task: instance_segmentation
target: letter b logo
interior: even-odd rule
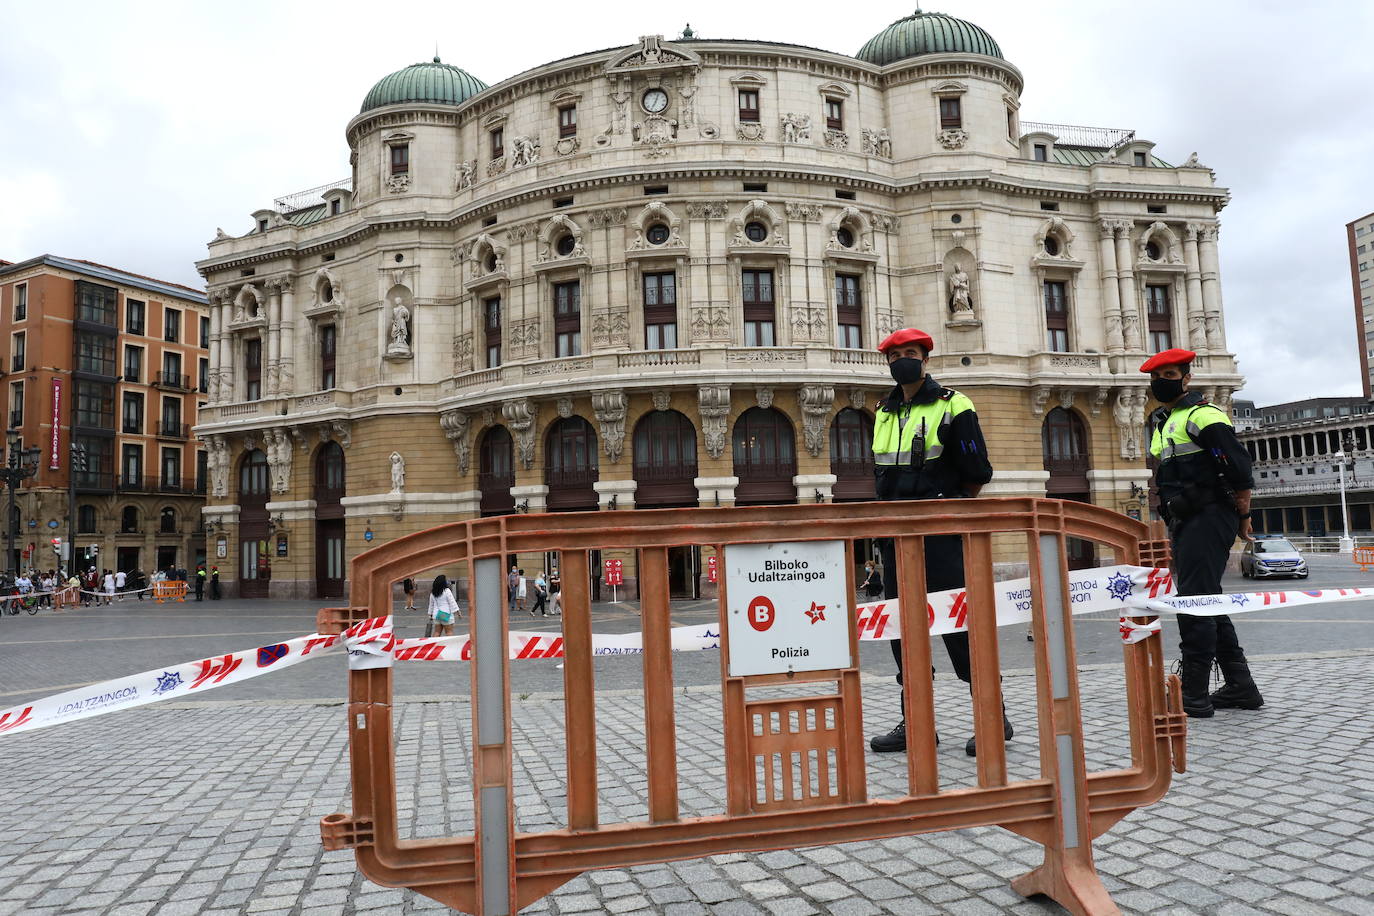
[[[750,602],[748,608],[748,619],[750,624],[756,631],[763,632],[768,630],[772,625],[776,616],[775,608],[771,600],[766,597],[760,596]]]

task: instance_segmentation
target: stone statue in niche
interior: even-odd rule
[[[410,344],[410,311],[405,305],[401,297],[397,296],[393,300],[390,329],[390,341],[387,351],[387,356],[402,356],[407,357],[412,355]]]
[[[973,316],[973,307],[970,292],[970,278],[961,265],[954,265],[954,271],[950,276],[948,282],[948,299],[950,310],[956,318],[967,318]]]
[[[392,486],[390,492],[393,494],[399,494],[404,491],[405,481],[405,462],[403,456],[398,452],[393,451],[390,456],[391,482]]]

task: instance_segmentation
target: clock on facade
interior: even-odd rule
[[[664,90],[657,88],[646,90],[642,98],[642,105],[646,111],[657,114],[663,112],[668,105],[669,100],[667,94]]]

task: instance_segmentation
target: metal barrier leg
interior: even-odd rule
[[[1040,867],[1011,881],[1012,889],[1026,897],[1041,894],[1051,897],[1072,913],[1087,916],[1120,914],[1097,873],[1092,859],[1089,801],[1087,794],[1081,714],[1076,672],[1072,620],[1062,534],[1042,533],[1031,540],[1032,583],[1041,625],[1036,635],[1048,667],[1048,698],[1041,690],[1042,770],[1055,788],[1055,822],[1046,839],[1044,862]]]
[[[503,611],[504,579],[499,558],[483,558],[473,564],[474,607],[472,612],[474,637],[473,674],[476,727],[475,781],[477,828],[476,846],[479,912],[484,916],[507,916],[514,911],[513,824],[509,724],[506,623]]]

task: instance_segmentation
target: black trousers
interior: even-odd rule
[[[1216,504],[1205,507],[1196,515],[1170,526],[1170,537],[1178,596],[1222,594],[1221,580],[1231,548],[1239,532],[1239,517],[1232,507]],[[1183,657],[1205,659],[1209,664],[1214,658],[1220,662],[1245,660],[1230,616],[1198,616],[1177,614],[1180,636],[1180,651]]]
[[[925,537],[925,560],[927,587],[928,593],[963,587],[965,582],[961,536],[956,535]],[[971,683],[971,667],[969,651],[969,639],[967,631],[942,635],[942,639],[957,677],[967,683]],[[885,538],[878,546],[883,567],[884,598],[898,598],[897,573],[894,541]],[[900,640],[891,640],[890,644],[897,667],[897,683],[902,684],[903,660]]]

